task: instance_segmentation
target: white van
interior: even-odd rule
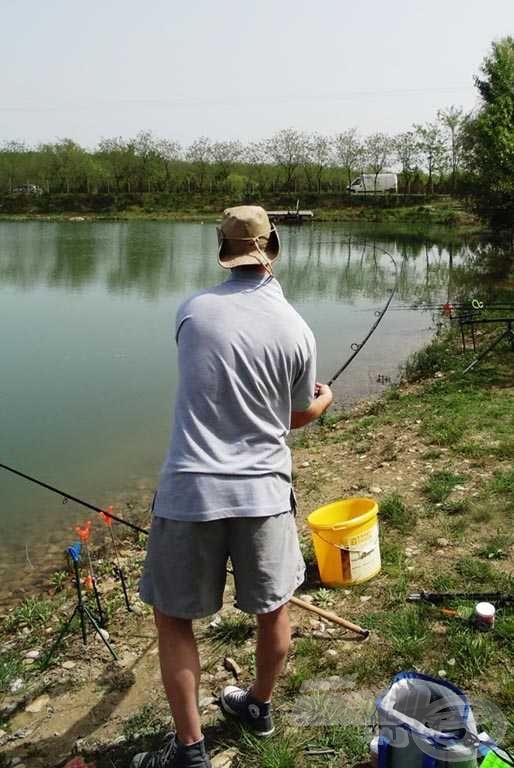
[[[347,191],[354,193],[397,192],[398,188],[397,174],[393,173],[379,173],[378,175],[372,174],[363,174],[352,181],[351,185],[347,187]]]

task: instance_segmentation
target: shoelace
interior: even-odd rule
[[[240,707],[246,706],[248,697],[248,691],[244,690],[232,693],[235,706]]]
[[[171,733],[168,738],[168,742],[163,748],[161,754],[161,762],[162,766],[166,766],[169,761],[174,755],[176,751],[177,747],[175,734]]]

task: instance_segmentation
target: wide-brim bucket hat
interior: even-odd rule
[[[218,262],[222,267],[227,269],[242,266],[254,266],[258,263],[263,265],[269,270],[274,261],[279,257],[280,247],[278,234],[274,226],[270,223],[267,213],[261,206],[249,205],[243,205],[226,209],[223,213],[222,221],[218,229]]]

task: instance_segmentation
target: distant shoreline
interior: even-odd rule
[[[356,205],[335,207],[323,206],[314,209],[313,223],[321,222],[380,223],[384,224],[440,226],[468,233],[485,231],[485,225],[477,217],[465,210],[459,201],[445,199],[417,205],[399,205],[391,207],[365,205],[361,206]],[[226,205],[226,200],[199,208],[162,209],[131,206],[127,209],[98,211],[86,210],[62,210],[47,212],[33,210],[22,212],[0,212],[0,221],[16,221],[70,222],[74,223],[93,222],[158,221],[185,222],[213,222],[219,219],[221,212]]]

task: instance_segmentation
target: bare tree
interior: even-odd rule
[[[292,128],[288,128],[279,131],[272,137],[266,141],[266,152],[269,158],[285,171],[285,180],[284,185],[287,190],[292,189],[298,167],[304,163],[307,151],[307,146],[308,140],[305,134]]]
[[[216,175],[224,182],[230,174],[233,167],[243,157],[243,146],[241,142],[237,140],[231,140],[227,141],[222,141],[214,142],[210,148],[210,155],[216,166]]]
[[[127,141],[121,137],[114,137],[112,138],[102,138],[98,145],[99,152],[107,166],[110,178],[107,182],[108,190],[110,187],[110,181],[114,180],[114,185],[116,190],[120,191],[124,182],[126,185],[127,191],[131,191],[131,180],[133,176],[134,166],[134,151],[132,143]]]
[[[158,150],[157,141],[153,134],[150,130],[141,130],[131,142],[134,150],[134,154],[138,159],[137,165],[138,169],[139,188],[143,192],[145,185],[148,192],[151,188],[151,182],[152,176],[151,167],[153,163],[158,157]]]
[[[358,134],[357,128],[352,128],[336,135],[334,141],[334,152],[336,161],[342,168],[346,172],[348,187],[351,185],[352,175],[360,166],[363,160],[363,144]]]
[[[428,174],[428,181],[427,186],[430,193],[433,193],[433,181],[434,171],[442,171],[446,165],[448,155],[446,145],[442,134],[441,127],[438,123],[432,123],[428,122],[423,125],[414,125],[418,141],[419,150],[425,162],[425,166]]]
[[[198,177],[198,187],[199,191],[203,191],[204,183],[207,170],[211,157],[211,140],[203,135],[193,142],[188,148],[186,154],[186,159],[193,163]]]
[[[266,167],[267,161],[266,141],[256,141],[248,143],[243,149],[243,160],[249,167],[249,173],[261,191],[264,191],[267,176],[268,176]]]
[[[377,179],[378,175],[386,168],[391,159],[393,148],[393,140],[386,134],[378,132],[367,137],[364,143],[364,158],[367,165],[375,177],[374,186],[376,192]]]
[[[455,192],[456,184],[456,176],[460,160],[461,149],[460,130],[464,122],[464,112],[462,108],[453,105],[443,110],[439,110],[437,114],[438,118],[443,125],[450,133],[450,150],[452,183],[452,191]]]
[[[174,163],[181,159],[182,153],[182,148],[180,142],[170,139],[162,138],[156,140],[156,151],[164,172],[165,179],[164,184],[167,191],[170,189],[171,175],[171,169]]]
[[[5,142],[2,146],[1,151],[3,163],[2,164],[6,170],[8,186],[8,191],[12,192],[16,182],[17,173],[20,166],[20,156],[22,156],[28,152],[28,148],[23,142],[19,142],[14,140],[10,140]]]
[[[305,148],[305,161],[304,169],[309,187],[314,188],[319,192],[321,191],[321,184],[323,172],[330,162],[332,153],[332,142],[330,138],[320,133],[314,132],[307,137]]]
[[[417,137],[414,131],[407,131],[397,135],[393,140],[395,153],[397,158],[401,165],[401,170],[403,178],[405,182],[407,194],[410,192],[413,175],[419,162],[419,149]]]

